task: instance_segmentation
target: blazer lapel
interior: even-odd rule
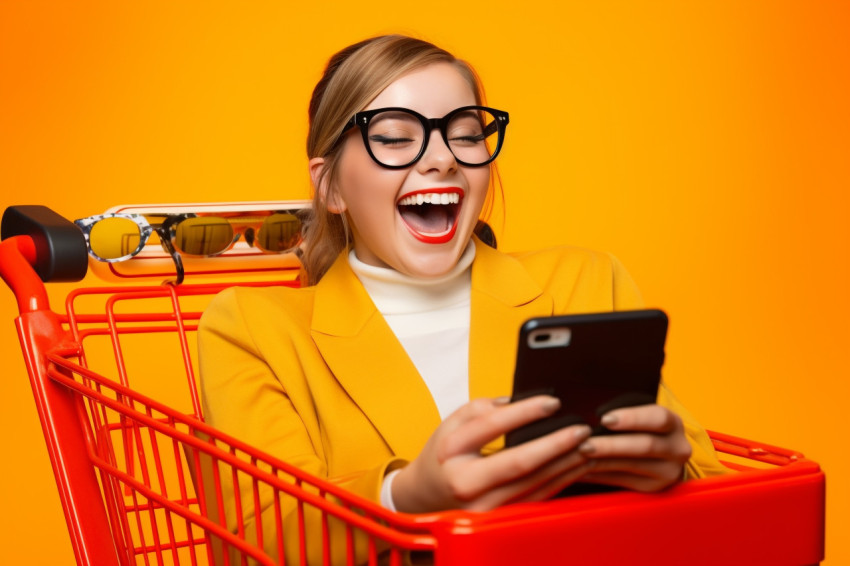
[[[439,412],[427,387],[412,362],[357,278],[351,270],[344,251],[317,286],[311,335],[334,376],[383,437],[395,455],[412,460],[419,453],[432,432],[440,423]]]
[[[512,257],[498,252],[476,240],[476,258],[473,264],[472,275],[471,318],[469,364],[469,387],[470,399],[511,395],[519,329],[524,322],[532,317],[553,315],[553,301],[531,277],[519,261]]]

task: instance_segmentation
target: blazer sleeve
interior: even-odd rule
[[[220,294],[205,311],[198,332],[200,379],[204,416],[210,425],[310,474],[329,481],[355,494],[374,502],[380,502],[380,487],[385,474],[405,463],[399,459],[389,459],[343,477],[328,477],[326,460],[316,419],[301,414],[284,384],[274,373],[256,345],[251,323],[240,307],[237,289],[229,289]],[[250,479],[242,476],[235,487],[231,470],[220,463],[221,493],[227,529],[235,533],[243,529],[247,542],[256,543],[258,527]],[[299,563],[299,521],[296,498],[283,495],[280,500],[287,563]],[[276,525],[277,517],[272,491],[266,487],[260,489],[260,522],[265,551],[277,559]],[[307,563],[322,563],[322,516],[317,510],[304,505]],[[329,521],[332,555],[344,562],[346,539],[345,526],[331,517]],[[279,348],[291,350],[280,354],[293,360],[293,372],[299,372],[297,351],[286,335],[280,335]],[[365,537],[356,537],[355,546],[358,560],[366,557],[367,547]],[[206,485],[214,472],[208,460],[200,471]],[[237,491],[241,502],[243,521],[238,525],[236,502]],[[206,489],[207,506],[217,504],[209,499],[215,494]],[[232,548],[231,563],[242,563]]]

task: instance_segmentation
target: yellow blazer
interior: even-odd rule
[[[372,501],[379,501],[380,486],[386,472],[416,457],[440,420],[438,409],[415,367],[351,269],[344,252],[316,286],[301,288],[230,288],[218,296],[203,315],[199,332],[202,401],[206,420],[214,426],[308,472],[326,478]],[[518,330],[525,320],[536,316],[642,308],[643,304],[636,286],[619,262],[610,255],[565,247],[512,256],[501,253],[475,240],[476,256],[472,266],[469,371],[469,398],[502,396],[511,394]],[[702,428],[663,387],[658,402],[681,414],[694,450],[686,472],[691,478],[723,470]],[[263,522],[272,526],[274,517],[264,511]],[[236,528],[229,512],[229,526]],[[245,527],[253,529],[253,517]],[[225,493],[225,502],[234,494]]]

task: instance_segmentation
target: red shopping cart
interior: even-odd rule
[[[690,565],[757,564],[800,566],[820,563],[824,550],[824,475],[816,463],[793,451],[718,433],[710,434],[725,463],[735,473],[682,484],[661,494],[615,493],[579,496],[534,504],[518,504],[487,513],[448,512],[423,515],[395,514],[211,428],[203,422],[196,386],[194,333],[207,300],[233,282],[197,284],[139,284],[77,289],[68,294],[61,313],[50,309],[43,280],[79,279],[85,272],[86,246],[77,227],[43,207],[12,207],[13,227],[4,220],[0,256],[0,273],[17,298],[20,313],[16,324],[77,561],[81,565],[178,564],[491,564],[686,564]],[[278,520],[275,528],[242,528],[268,504],[279,517],[282,508],[293,509],[294,528]],[[250,285],[295,285],[293,279],[277,274],[273,282],[249,281]],[[237,529],[227,529],[225,507],[238,514]],[[231,484],[236,501],[223,501],[221,485]],[[161,372],[146,371],[153,351]]]

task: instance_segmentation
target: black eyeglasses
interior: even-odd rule
[[[412,110],[397,107],[374,109],[356,113],[343,129],[343,134],[356,125],[360,128],[367,151],[374,161],[385,168],[398,169],[409,167],[420,159],[425,153],[432,129],[439,129],[444,141],[460,165],[474,167],[486,165],[496,158],[502,146],[509,117],[507,112],[481,106],[466,106],[455,109],[442,118],[428,118]]]

